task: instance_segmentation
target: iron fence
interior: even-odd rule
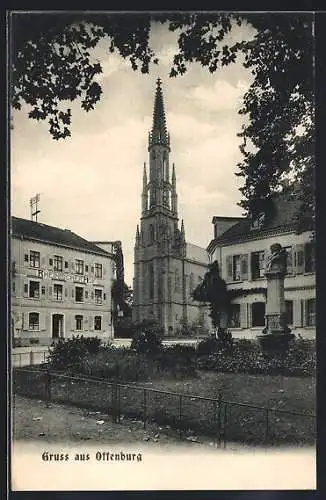
[[[224,400],[222,394],[214,398],[178,393],[113,381],[69,375],[42,370],[16,368],[13,372],[13,392],[18,395],[34,398],[42,399],[48,403],[53,402],[70,404],[87,409],[100,411],[111,416],[113,422],[117,423],[127,418],[135,419],[142,423],[144,430],[151,423],[163,425],[179,433],[181,439],[194,433],[211,437],[216,445],[226,447],[227,442],[239,442],[251,444],[276,444],[313,443],[316,438],[316,415],[308,413],[301,413]]]

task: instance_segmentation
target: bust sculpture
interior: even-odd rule
[[[276,243],[270,246],[271,253],[268,259],[267,264],[267,272],[273,271],[277,271],[282,273],[286,273],[286,261],[287,255],[286,250],[278,243]]]

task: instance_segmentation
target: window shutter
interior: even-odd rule
[[[22,329],[24,330],[28,330],[29,328],[29,313],[25,312],[22,317],[23,321]]]
[[[293,272],[296,274],[300,274],[304,273],[304,245],[300,244],[301,245],[296,245],[294,248],[294,253]]]
[[[85,290],[85,297],[87,300],[88,296],[88,292],[89,291]]]
[[[94,266],[91,266],[91,273],[94,273]]]
[[[24,285],[24,296],[28,296],[28,282],[25,282]]]
[[[49,286],[48,291],[50,297],[52,294],[52,286]]]
[[[269,252],[267,250],[263,250],[263,255],[264,253],[262,260],[264,265],[263,272],[263,277],[265,277],[265,272],[266,274],[268,260],[269,256]]]
[[[247,318],[247,325],[250,329],[252,326],[252,303],[248,303],[247,306],[247,314],[248,312],[247,316],[248,320]]]
[[[306,326],[307,320],[307,312],[308,306],[307,301],[302,299],[301,302],[301,310],[302,326]]]
[[[49,265],[52,266],[53,264],[53,259],[51,258],[49,258]]]
[[[85,272],[88,272],[88,265],[85,265]]]
[[[229,282],[233,281],[233,256],[230,255],[226,257],[226,281]]]
[[[73,299],[74,297],[74,289],[72,287],[71,295]]]
[[[29,260],[29,256],[30,255],[26,254],[24,256],[24,262],[27,262],[28,264]]]
[[[103,296],[103,300],[106,300],[106,293],[104,293]]]
[[[92,290],[91,295],[91,299],[94,299],[94,293]]]
[[[241,255],[241,280],[243,281],[248,280],[248,254],[243,254],[245,255]]]
[[[241,303],[240,306],[240,327],[243,328],[247,328],[248,326],[248,304],[246,303]]]
[[[287,256],[287,267],[286,272],[288,275],[292,275],[294,272],[294,249],[292,246],[291,249],[289,249]]]
[[[68,297],[68,290],[65,286],[65,297]]]
[[[68,263],[66,260],[64,264],[65,268],[66,270],[68,267]]]
[[[40,313],[39,316],[39,329],[41,330],[45,330],[46,328],[46,320],[45,315],[44,313]]]
[[[301,301],[300,299],[298,300],[294,300],[293,303],[293,325],[294,327],[298,327],[302,326],[302,310]]]

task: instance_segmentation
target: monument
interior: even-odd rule
[[[286,272],[286,251],[278,242],[270,246],[271,253],[268,259],[265,273],[267,280],[266,326],[262,335],[257,336],[264,350],[271,351],[283,351],[287,350],[290,341],[295,337],[286,323],[284,289],[284,280]]]

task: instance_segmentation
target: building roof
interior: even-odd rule
[[[233,221],[237,222],[242,220],[245,218],[241,216],[213,216],[212,221],[213,224],[215,224],[215,222],[222,221]]]
[[[26,219],[15,217],[11,217],[12,222],[11,226],[12,236],[19,238],[21,237],[37,241],[44,243],[58,245],[86,252],[92,253],[109,257],[111,254],[67,229],[63,229],[37,222],[31,221]]]
[[[297,225],[295,218],[299,205],[299,200],[291,197],[283,192],[274,196],[272,204],[273,210],[271,214],[267,214],[263,226],[257,229],[252,229],[252,218],[248,217],[244,218],[224,232],[217,238],[211,241],[207,248],[212,250],[212,246],[227,244],[260,238],[275,233],[292,231],[296,231]],[[307,231],[312,229],[312,221],[306,220],[304,227]]]

